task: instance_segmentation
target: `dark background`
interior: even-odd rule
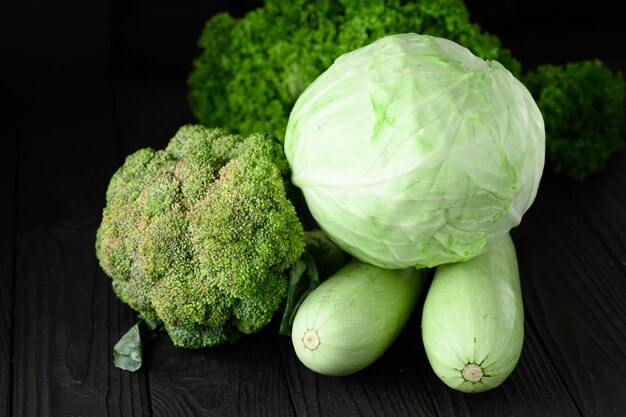
[[[259,5],[261,1],[240,1],[158,0],[152,1],[4,0],[0,17],[2,56],[3,89],[9,92],[9,99],[26,105],[56,95],[65,95],[104,86],[126,75],[184,79],[190,70],[191,60],[199,54],[195,44],[206,18],[219,11],[229,10],[236,16]],[[618,1],[510,0],[495,1],[467,0],[466,4],[472,18],[487,31],[500,37],[502,41],[527,68],[543,63],[556,63],[597,57],[612,65],[621,65],[625,55],[623,43],[626,38],[624,15]]]
[[[3,0],[0,12],[0,85],[5,106],[3,129],[27,129],[38,117],[73,120],[71,106],[77,106],[83,111],[98,112],[98,106],[116,105],[115,120],[118,126],[122,118],[133,130],[118,131],[120,158],[139,147],[164,145],[180,125],[194,121],[186,100],[186,81],[193,59],[200,54],[196,42],[208,17],[225,9],[240,17],[262,1],[140,0],[131,1],[111,0]],[[618,1],[514,0],[491,1],[483,0],[467,0],[466,4],[472,19],[487,31],[500,37],[502,42],[528,70],[542,63],[558,64],[582,59],[599,58],[612,68],[626,72],[626,20]],[[69,136],[57,132],[53,138],[38,137],[48,157],[61,156],[57,165],[66,166],[63,158],[73,151]],[[93,126],[81,135],[80,146],[114,140],[114,136],[104,134],[98,126]],[[83,182],[82,187],[104,186],[90,182],[91,178],[79,174],[72,181]],[[113,101],[108,103],[89,101],[95,98]],[[102,194],[99,199],[88,204],[102,205]],[[63,110],[63,104],[71,107]]]
[[[481,396],[467,396],[447,390],[430,372],[417,336],[404,335],[380,363],[354,377],[335,379],[316,376],[298,364],[287,341],[276,336],[273,328],[228,347],[201,351],[174,350],[166,338],[159,338],[147,349],[147,370],[132,375],[112,368],[111,347],[136,318],[133,312],[116,300],[96,261],[93,246],[108,180],[127,155],[142,146],[163,147],[180,125],[194,121],[186,101],[186,78],[199,51],[194,45],[206,20],[215,12],[228,9],[239,15],[259,2],[179,0],[98,1],[76,0],[4,0],[0,6],[0,95],[3,108],[0,119],[0,183],[3,197],[0,202],[0,416],[181,415],[342,415],[626,416],[626,306],[626,205],[626,153],[624,149],[611,160],[606,172],[579,184],[549,173],[543,178],[538,199],[514,235],[519,254],[527,316],[524,352],[517,370],[502,388]],[[526,67],[599,57],[613,69],[626,70],[626,26],[618,2],[602,1],[466,1],[472,19],[500,39]]]

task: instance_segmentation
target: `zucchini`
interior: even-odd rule
[[[297,311],[292,328],[292,342],[297,356],[304,365],[317,373],[333,376],[342,376],[351,374],[367,367],[382,355],[391,345],[403,328],[415,307],[425,280],[422,272],[414,268],[395,270],[387,270],[363,262],[353,258],[350,262],[326,280],[308,295]]]
[[[482,392],[498,386],[511,374],[517,363],[521,353],[524,335],[524,318],[521,289],[515,248],[510,235],[506,234],[487,252],[469,261],[438,266],[424,303],[422,318],[422,339],[429,362],[437,376],[451,388],[464,392]]]

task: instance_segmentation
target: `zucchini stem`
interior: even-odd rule
[[[316,330],[314,329],[308,329],[304,334],[302,338],[302,341],[305,347],[310,350],[315,350],[320,344],[319,336]]]
[[[472,363],[466,365],[462,371],[462,375],[465,380],[469,382],[475,383],[479,382],[482,378],[484,374],[482,369],[479,365]]]

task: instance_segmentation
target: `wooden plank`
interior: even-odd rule
[[[18,247],[16,259],[15,314],[13,416],[79,415],[143,415],[149,411],[145,374],[129,375],[113,368],[111,346],[133,321],[132,313],[117,302],[112,294],[110,283],[98,266],[94,252],[95,232],[100,220],[106,186],[119,161],[113,114],[113,98],[110,88],[86,94],[66,97],[64,101],[57,98],[50,102],[37,102],[38,109],[30,109],[29,125],[23,128],[20,144],[18,182],[22,184],[18,201],[19,222],[17,232]]]
[[[578,182],[562,180],[558,182],[578,210],[582,217],[603,247],[610,255],[614,264],[626,274],[626,223],[626,145],[621,150],[611,157],[605,170],[598,174],[592,176],[582,182]]]
[[[583,415],[609,416],[626,414],[626,346],[626,306],[623,301],[626,296],[626,275],[620,259],[624,260],[619,229],[610,231],[611,213],[624,213],[624,199],[603,198],[600,207],[588,196],[590,189],[584,185],[574,185],[564,178],[554,175],[546,175],[536,202],[515,234],[518,250],[527,261],[523,265],[526,278],[522,285],[526,295],[527,319],[541,337],[541,341],[568,391]],[[594,184],[599,188],[595,196],[608,196],[624,185],[622,176],[606,177],[606,182]],[[618,217],[616,226],[625,219]],[[589,222],[596,215],[596,220]]]
[[[193,350],[175,348],[165,335],[153,341],[147,356],[153,416],[175,417],[196,416],[235,416],[239,415],[262,416],[290,416],[294,415],[282,376],[280,359],[274,345],[271,332],[265,331],[258,334],[246,336],[233,344],[212,348]]]
[[[11,362],[13,354],[12,347],[13,317],[13,289],[15,272],[14,267],[15,239],[15,226],[16,216],[15,203],[17,195],[16,172],[16,159],[11,152],[3,152],[0,164],[0,175],[3,193],[7,197],[0,206],[0,338],[0,417],[6,417],[10,415],[11,381],[12,366]],[[11,150],[17,149],[18,140],[16,126],[12,123],[6,123],[0,129],[0,137],[4,138],[4,146]]]
[[[135,375],[119,371],[112,366],[111,347],[120,331],[130,325],[133,316],[114,302],[107,280],[99,271],[93,256],[93,219],[87,217],[79,233],[74,227],[21,234],[18,258],[18,271],[17,300],[24,301],[16,305],[16,315],[20,324],[16,326],[16,370],[14,396],[14,412],[16,416],[77,415],[142,415],[147,409],[147,395],[145,391],[145,375]],[[108,323],[115,314],[120,323]]]

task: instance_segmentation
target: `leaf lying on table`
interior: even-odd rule
[[[142,366],[143,358],[143,347],[146,342],[155,338],[159,330],[161,330],[162,324],[142,318],[129,329],[119,340],[113,348],[114,364],[117,368],[124,370],[133,372],[138,370]]]

